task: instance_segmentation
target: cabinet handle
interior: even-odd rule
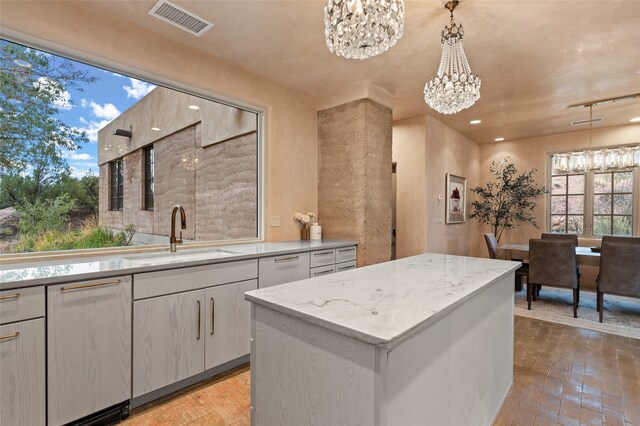
[[[333,254],[332,250],[327,252],[318,252],[314,253],[314,256],[319,256],[324,255]]]
[[[346,267],[341,267],[337,269],[340,271],[346,270],[350,269],[354,269],[356,267],[354,266],[344,266]]]
[[[275,259],[275,262],[282,262],[286,261],[295,260],[299,259],[299,256],[289,256],[291,257],[279,258]]]
[[[21,294],[17,293],[16,294],[4,296],[0,296],[0,300],[2,300],[15,299],[19,297],[20,295]]]
[[[0,341],[6,340],[18,337],[20,333],[18,332],[17,332],[3,336],[0,336]]]
[[[314,277],[317,276],[333,273],[335,271],[331,270],[324,270],[326,271],[314,272]]]
[[[343,252],[355,251],[354,250],[356,249],[352,248],[347,248],[349,249],[342,249],[338,251],[342,253]]]
[[[90,284],[87,284],[70,287],[62,287],[61,290],[63,292],[76,290],[85,289],[103,286],[113,285],[120,284],[121,280],[117,279],[119,280],[108,281]]]
[[[209,334],[214,335],[215,333],[215,299],[213,298],[211,298],[212,309],[211,328],[211,333]]]
[[[198,322],[198,330],[197,339],[195,340],[200,340],[201,334],[201,305],[200,301],[197,301],[198,311],[197,324]]]

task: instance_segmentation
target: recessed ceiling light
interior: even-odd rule
[[[494,139],[496,142],[500,142],[505,140],[505,138],[503,137],[499,137]]]
[[[156,127],[152,127],[151,130],[156,131],[160,131],[161,129]]]
[[[199,110],[200,108],[199,106],[193,105],[189,105],[188,108],[192,110]]]
[[[470,121],[470,124],[474,125],[477,124],[479,124],[483,121],[481,120],[474,120]]]
[[[630,122],[636,123],[634,122],[640,122],[640,117],[635,117],[631,119],[630,118]]]

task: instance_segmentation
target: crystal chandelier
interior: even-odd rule
[[[404,6],[404,0],[328,0],[324,15],[325,31],[326,42],[329,50],[339,56],[355,59],[366,59],[380,54],[393,47],[403,34]]]
[[[443,114],[454,114],[473,105],[480,97],[481,80],[472,74],[463,49],[463,41],[464,31],[462,25],[455,24],[453,18],[453,11],[460,1],[450,1],[445,4],[451,15],[450,25],[443,28],[441,35],[442,56],[437,76],[426,84],[424,90],[425,101],[430,107]]]

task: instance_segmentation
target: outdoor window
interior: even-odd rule
[[[572,233],[588,237],[598,237],[604,235],[614,235],[629,236],[634,235],[634,203],[638,194],[638,186],[636,172],[631,169],[625,170],[600,171],[581,173],[558,173],[550,175],[550,201],[548,227],[549,232],[566,233]]]
[[[110,206],[110,210],[115,211],[119,211],[123,210],[123,165],[122,160],[118,160],[110,163],[110,191],[111,197]]]
[[[144,195],[144,205],[145,210],[154,211],[154,149],[152,145],[144,149],[145,178]]]
[[[0,224],[0,253],[12,255],[25,252],[116,247],[140,244],[169,244],[171,210],[178,203],[186,210],[187,228],[182,231],[184,243],[256,240],[261,237],[261,135],[260,114],[256,111],[165,87],[111,70],[99,68],[5,40],[0,39],[0,207],[12,217]]]

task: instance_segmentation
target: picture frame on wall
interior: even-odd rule
[[[446,201],[445,224],[454,224],[465,223],[466,219],[466,178],[448,173],[446,175]]]

